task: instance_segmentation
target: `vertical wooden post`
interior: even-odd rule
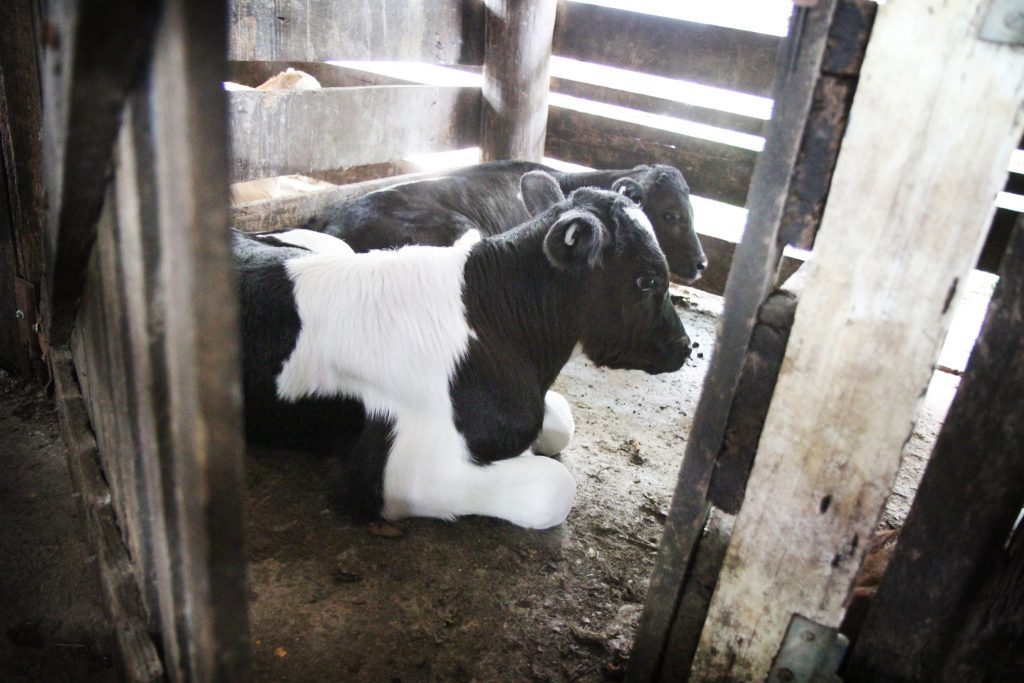
[[[999,657],[1012,656],[1009,648],[1000,656],[999,638],[1008,646],[1015,632],[1019,643],[1023,614],[1017,613],[1017,626],[1003,625],[975,605],[986,581],[998,578],[1005,565],[1007,540],[1024,501],[1024,390],[1024,218],[1018,224],[1005,257],[986,321],[937,441],[896,550],[857,643],[846,681],[940,681],[941,663],[974,610],[978,615],[960,649],[983,655],[971,658],[962,653],[954,668],[965,670],[953,676],[947,669],[945,680],[981,680],[983,676],[966,676],[967,669],[979,675]],[[1014,590],[1004,590],[1002,601],[1009,617],[1024,598],[1024,585],[1018,579]],[[1024,658],[1024,651],[1017,650],[1018,661]]]
[[[835,628],[891,483],[949,322],[952,297],[974,262],[1012,150],[1024,125],[1024,55],[1019,48],[980,41],[977,20],[984,0],[945,3],[935,0],[925,3],[893,2],[880,6],[807,279],[746,494],[701,637],[691,675],[697,680],[764,680],[794,613]]]
[[[483,108],[481,120],[481,161],[508,159],[540,161],[543,155],[548,108],[549,66],[557,0],[486,0],[485,43],[483,73]]]
[[[693,653],[673,652],[671,661],[665,661],[669,644],[692,640],[674,626],[685,601],[684,591],[692,566],[709,562],[696,557],[710,509],[708,493],[726,431],[745,359],[750,353],[751,337],[757,321],[758,311],[773,286],[782,252],[779,235],[783,212],[819,78],[837,0],[825,0],[812,9],[797,11],[792,20],[788,37],[778,54],[773,91],[776,103],[769,126],[764,152],[758,155],[747,203],[748,218],[742,243],[737,247],[725,290],[725,311],[719,327],[718,343],[710,364],[683,460],[630,659],[627,680],[636,683],[653,680],[685,666]],[[700,622],[689,614],[690,626],[699,632]],[[711,564],[718,566],[719,553]]]
[[[177,626],[180,633],[181,661],[166,663],[171,680],[248,680],[250,674],[243,510],[244,489],[240,351],[236,289],[228,229],[228,141],[226,96],[219,85],[226,75],[226,3],[203,0],[169,0],[165,3],[152,55],[151,118],[156,185],[156,225],[148,225],[143,237],[158,240],[159,252],[153,283],[161,308],[154,322],[162,332],[159,356],[167,408],[158,415],[163,427],[161,462],[165,513],[171,544]]]

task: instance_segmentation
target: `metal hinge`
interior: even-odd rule
[[[16,316],[20,343],[28,348],[30,357],[34,359],[46,356],[48,348],[43,330],[43,326],[38,307],[35,285],[19,277],[14,277],[15,293]]]
[[[998,43],[1020,45],[1024,45],[1024,0],[992,0],[983,19],[979,35],[982,40]]]
[[[771,683],[842,683],[836,673],[849,644],[848,639],[833,628],[827,627],[794,613],[767,680]]]

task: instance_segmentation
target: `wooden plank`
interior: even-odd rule
[[[43,243],[44,218],[42,148],[39,132],[41,124],[41,107],[38,60],[32,1],[26,0],[6,0],[0,7],[0,144],[7,180],[16,262],[17,275],[38,287],[41,283],[44,262]]]
[[[128,553],[121,538],[111,504],[112,497],[97,461],[96,443],[91,432],[85,404],[75,379],[70,350],[66,347],[53,349],[51,356],[58,411],[70,469],[76,492],[80,494],[89,535],[97,554],[105,605],[117,643],[120,663],[125,681],[164,681],[164,671],[156,649],[148,633],[144,610]]]
[[[159,455],[165,472],[163,501],[174,552],[172,578],[182,600],[177,618],[183,646],[181,661],[167,663],[172,680],[246,680],[251,679],[243,515],[244,478],[237,297],[227,229],[228,141],[225,94],[218,85],[226,72],[226,3],[176,1],[164,2],[153,57],[150,102],[153,114],[147,117],[153,141],[155,188],[155,221],[145,221],[146,237],[158,245],[159,255],[153,280],[161,317],[152,320],[159,332],[161,385],[165,390],[159,421],[166,427],[166,450]]]
[[[781,41],[778,37],[734,29],[689,22],[572,1],[555,26],[554,54],[582,61],[591,62],[765,96],[770,95],[776,54]]]
[[[549,68],[557,0],[484,0],[486,9],[480,143],[482,161],[517,159],[540,162],[543,156],[548,109]]]
[[[549,116],[545,155],[596,168],[628,168],[641,163],[663,163],[677,167],[687,179],[694,194],[737,205],[745,204],[757,153],[753,150],[698,138],[656,128],[552,105]]]
[[[321,62],[287,61],[230,61],[229,66],[229,80],[250,87],[256,87],[272,77],[290,68],[305,72],[316,78],[323,88],[381,85],[414,85],[414,81],[405,80],[367,71]]]
[[[357,197],[369,192],[406,182],[428,178],[444,172],[424,172],[377,179],[329,189],[319,192],[278,199],[261,200],[242,204],[232,207],[230,222],[233,227],[245,232],[256,232],[303,226],[311,219],[319,215],[328,207],[336,203]]]
[[[156,5],[128,0],[71,0],[48,8],[50,13],[43,17],[41,78],[42,82],[44,158],[47,205],[46,260],[51,316],[49,338],[53,344],[67,344],[90,248],[95,236],[95,224],[104,194],[113,141],[117,132],[123,102],[148,53]]]
[[[321,61],[331,59],[354,59],[481,64],[483,51],[483,22],[482,3],[467,3],[460,0],[427,0],[411,3],[400,0],[295,0],[287,3],[256,0],[231,0],[230,5],[230,60]]]
[[[477,88],[421,86],[384,86],[309,91],[229,92],[231,119],[231,178],[233,182],[263,177],[337,169],[341,167],[396,160],[413,153],[444,151],[477,144],[479,130],[480,92]]]
[[[943,666],[941,680],[951,683],[982,683],[986,681],[1011,681],[1024,670],[1024,576],[1024,535],[1018,529],[1008,543],[1008,547],[993,563],[968,615],[958,641]]]
[[[13,230],[8,205],[7,182],[6,174],[0,174],[0,319],[9,321],[0,327],[0,366],[9,373],[27,375],[30,371],[30,360],[27,349],[21,344],[17,320],[17,312],[15,282],[17,270]]]
[[[774,91],[776,104],[767,131],[764,151],[758,156],[750,187],[747,225],[733,261],[725,291],[725,305],[715,352],[711,359],[670,508],[627,672],[627,679],[636,682],[653,680],[659,673],[684,591],[689,571],[709,509],[707,495],[717,456],[723,442],[727,421],[759,308],[774,284],[781,252],[778,237],[783,207],[820,70],[836,2],[828,0],[810,9],[798,8],[791,21],[789,35],[776,60]]]
[[[996,662],[999,648],[977,663],[960,654],[949,668],[941,664],[978,608],[979,593],[987,577],[997,578],[1006,561],[1006,545],[1024,500],[1024,459],[1020,456],[1024,433],[1024,348],[1019,341],[1024,337],[1024,219],[1016,229],[982,329],[936,443],[884,579],[876,595],[853,653],[848,681],[919,681],[952,680],[1010,680],[979,675]],[[997,632],[987,632],[984,618],[966,628],[980,639],[967,639],[961,649],[984,651],[980,638],[992,639],[998,631],[996,618],[989,624]],[[1024,601],[1023,583],[1016,584],[1016,605]],[[975,671],[970,677],[951,674],[961,669]],[[1018,614],[1018,643],[1023,632]],[[1013,594],[1003,595],[1013,603]]]
[[[651,113],[679,118],[704,124],[755,135],[761,135],[766,122],[762,119],[657,97],[629,92],[599,85],[564,78],[552,77],[551,82],[551,91],[582,98],[616,105]]]
[[[716,234],[709,234],[698,229],[697,231],[703,248],[707,256],[709,264],[699,280],[687,283],[681,282],[687,286],[721,296],[724,294],[731,266],[738,246],[736,242],[722,237]],[[800,268],[804,262],[791,256],[783,255],[779,265],[779,270],[775,282],[783,282]]]
[[[874,18],[876,3],[872,0],[842,0],[837,5],[822,66],[822,76],[817,85],[785,207],[780,238],[788,245],[807,250],[812,249],[816,233],[821,221],[834,170],[847,124],[850,108],[858,83],[859,71]]]
[[[880,7],[811,266],[741,512],[697,652],[692,675],[709,678],[760,679],[766,675],[794,612],[827,626],[838,626],[853,579],[886,496],[949,321],[950,300],[981,246],[993,196],[1004,180],[1009,154],[1024,125],[1019,113],[1024,97],[1024,52],[977,40],[973,19],[981,9],[978,3],[890,3]],[[983,96],[987,104],[981,111],[974,104]]]

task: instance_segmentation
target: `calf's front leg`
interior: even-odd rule
[[[437,423],[425,420],[399,420],[384,472],[383,493],[383,516],[390,520],[416,516],[450,519],[464,515],[482,515],[500,518],[526,528],[544,529],[559,525],[567,518],[575,499],[575,481],[564,465],[557,461],[528,452],[518,456],[485,464],[475,462],[453,424],[439,430]]]
[[[562,395],[553,391],[547,391],[545,397],[545,405],[543,423],[540,433],[532,444],[532,450],[537,454],[552,456],[562,452],[568,445],[574,433],[575,426],[569,403]]]

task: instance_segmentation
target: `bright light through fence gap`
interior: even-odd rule
[[[769,120],[772,110],[771,99],[691,82],[575,60],[554,55],[551,59],[551,76],[681,103],[740,115],[761,120]]]

